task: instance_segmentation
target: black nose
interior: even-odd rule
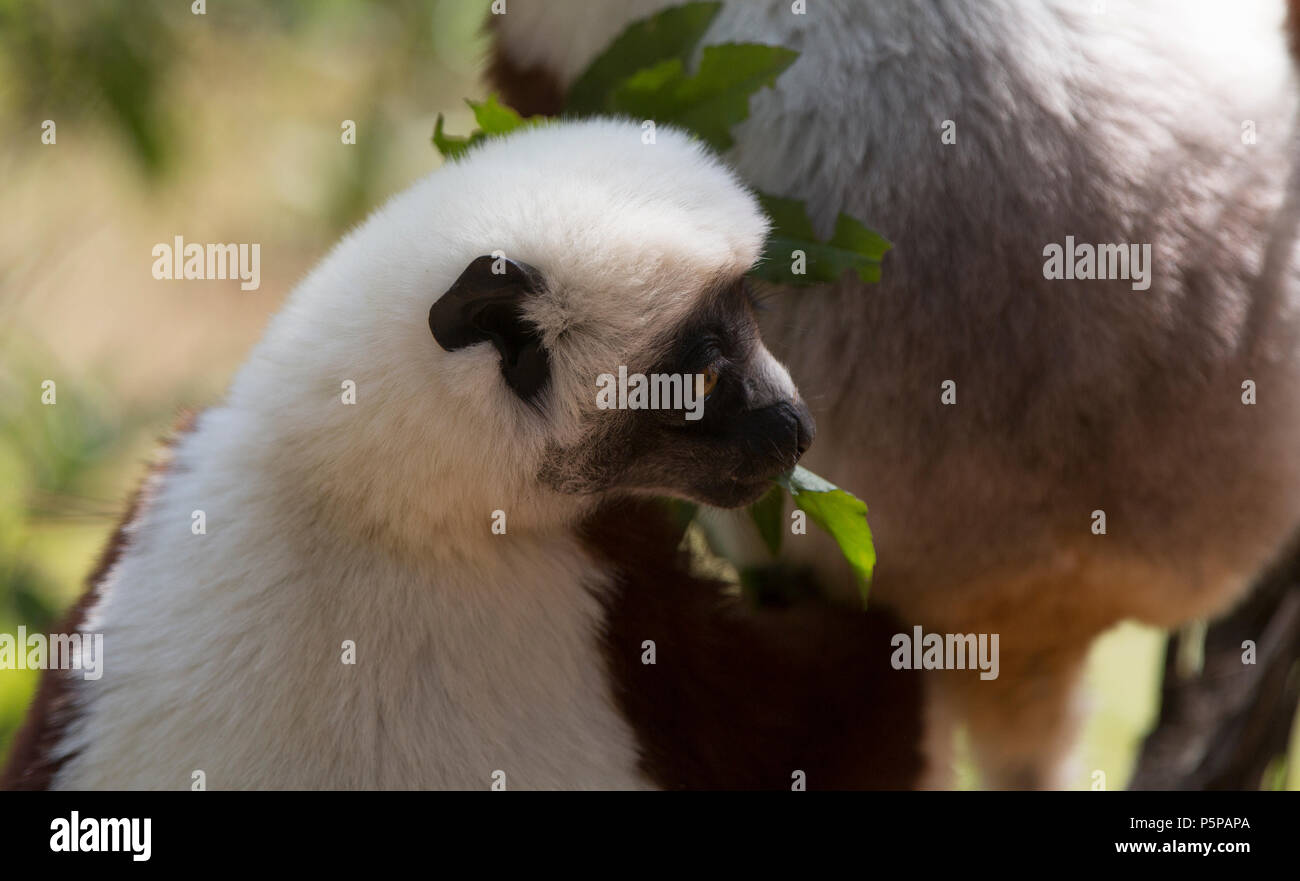
[[[806,405],[801,400],[790,400],[768,405],[758,410],[752,411],[750,416],[756,452],[776,453],[784,467],[791,467],[809,448],[815,435],[815,422]]]
[[[797,450],[800,457],[809,449],[816,433],[816,425],[811,413],[801,399],[795,401],[791,409],[795,421],[797,438],[796,443]]]

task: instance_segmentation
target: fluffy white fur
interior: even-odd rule
[[[806,15],[793,15],[788,0],[728,2],[704,41],[752,40],[789,46],[803,53],[774,88],[756,93],[729,160],[758,188],[805,199],[823,232],[846,210],[895,241],[880,285],[841,284],[773,298],[763,335],[795,374],[820,426],[807,464],[868,500],[880,556],[875,595],[930,631],[1000,631],[1004,668],[996,684],[941,681],[933,711],[936,722],[965,718],[990,786],[1059,786],[1061,759],[1075,729],[1070,697],[1091,638],[1126,616],[1165,626],[1224,610],[1276,554],[1300,522],[1300,333],[1296,318],[1295,225],[1277,214],[1292,153],[1293,81],[1281,26],[1282,0],[1233,3],[1137,0],[809,2]],[[501,46],[513,59],[553,70],[566,85],[625,24],[667,1],[514,0],[496,23]],[[1068,235],[1080,241],[1153,244],[1155,279],[1149,292],[1133,292],[1126,283],[1044,281],[1042,248]],[[820,535],[788,546],[841,577],[834,551]],[[1246,408],[1239,399],[1246,378],[1258,384],[1259,404]],[[958,406],[940,405],[941,382],[957,381]],[[1108,535],[1091,535],[1092,510],[1108,513]],[[956,144],[941,143],[944,120],[956,122]],[[1247,120],[1255,124],[1257,143],[1242,143]],[[1274,255],[1262,281],[1259,275],[1269,241]]]
[[[632,735],[613,707],[596,641],[603,574],[570,533],[591,500],[558,496],[535,482],[544,444],[575,439],[581,412],[595,408],[593,379],[686,313],[709,277],[741,274],[759,255],[767,222],[728,170],[686,137],[661,128],[655,145],[643,145],[636,125],[594,122],[538,128],[484,146],[397,196],[341,242],[295,291],[235,380],[225,403],[204,413],[133,530],[130,548],[108,577],[85,627],[106,637],[103,679],[75,684],[82,713],[59,747],[70,758],[54,783],[63,788],[187,788],[193,771],[204,770],[209,788],[487,788],[495,770],[505,771],[509,788],[639,787]],[[450,353],[437,346],[426,323],[429,307],[474,258],[498,250],[543,270],[551,292],[527,308],[553,350],[552,384],[540,409],[522,406],[500,378],[497,354],[488,343]],[[491,534],[492,511],[507,512],[507,535]],[[191,534],[191,511],[206,512],[207,534]],[[357,664],[340,663],[344,640],[356,642]],[[341,403],[343,381],[356,382],[356,405]]]

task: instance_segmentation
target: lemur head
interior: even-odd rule
[[[413,517],[438,505],[510,510],[544,520],[546,506],[577,513],[611,492],[671,495],[718,506],[737,506],[758,498],[775,475],[792,467],[812,439],[813,423],[787,372],[760,342],[744,277],[760,254],[768,223],[754,200],[725,166],[685,134],[662,127],[649,139],[638,124],[606,120],[542,125],[481,145],[391,201],[338,247],[297,291],[253,361],[274,361],[282,385],[293,371],[337,400],[340,379],[355,381],[356,407],[313,404],[309,415],[290,420],[283,408],[298,405],[286,394],[269,401],[278,426],[291,425],[296,438],[280,440],[299,454],[295,466],[346,499],[358,517]]]
[[[524,237],[517,227],[484,244],[485,253],[473,259],[429,310],[428,327],[450,362],[475,345],[490,353],[476,382],[496,408],[513,411],[547,440],[536,478],[559,493],[586,495],[623,491],[675,495],[727,508],[752,501],[768,487],[771,477],[793,466],[812,440],[813,424],[788,375],[761,343],[744,274],[757,258],[768,225],[752,198],[722,165],[678,132],[658,132],[653,143],[643,143],[639,126],[601,123],[553,127],[487,147],[466,161],[466,173],[509,159],[534,178],[535,228]]]

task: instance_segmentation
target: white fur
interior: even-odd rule
[[[757,258],[767,222],[729,172],[685,136],[661,128],[655,145],[644,145],[634,124],[594,122],[538,128],[484,146],[397,196],[339,244],[295,291],[239,374],[224,404],[206,412],[175,452],[174,465],[135,527],[129,549],[107,578],[86,627],[105,636],[104,677],[75,685],[82,713],[58,749],[71,756],[54,783],[63,788],[186,788],[200,769],[210,788],[487,788],[499,769],[511,789],[642,787],[631,733],[613,706],[597,641],[605,573],[579,546],[570,528],[592,502],[555,495],[534,480],[547,441],[573,439],[581,413],[595,407],[594,377],[684,314],[699,297],[702,279],[741,273]],[[501,379],[495,352],[488,343],[449,353],[437,346],[427,326],[428,308],[474,258],[497,250],[544,270],[550,292],[528,306],[553,351],[553,382],[538,410],[521,404]],[[191,534],[191,511],[205,511],[207,534]],[[491,534],[494,510],[506,512],[507,534]],[[341,664],[343,641],[355,641],[357,664]],[[356,382],[356,405],[340,402],[344,380]]]

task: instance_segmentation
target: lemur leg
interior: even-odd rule
[[[944,607],[926,631],[999,634],[999,677],[982,681],[974,670],[933,673],[936,710],[927,710],[927,718],[965,723],[984,786],[988,788],[1061,788],[1082,782],[1068,762],[1085,711],[1080,677],[1094,639],[1124,618],[1166,628],[1194,616],[1216,616],[1244,587],[1249,566],[1210,562],[1182,571],[1138,559],[1063,553],[1055,566],[971,582],[959,591],[966,604]],[[920,620],[936,606],[915,610]]]
[[[951,742],[958,726],[965,728],[983,788],[1052,789],[1078,781],[1067,766],[1082,717],[1081,676],[1089,649],[1095,637],[1124,615],[1099,596],[1092,567],[1082,567],[1074,555],[1065,555],[1054,565],[992,575],[943,592],[943,596],[959,598],[957,602],[937,602],[938,595],[915,590],[902,620],[921,625],[923,632],[942,636],[970,634],[986,639],[996,669],[980,669],[970,661],[965,669],[916,671],[927,680],[926,734],[927,788],[952,786]]]
[[[1015,649],[1002,648],[1000,676],[995,680],[981,680],[975,672],[966,672],[959,678],[947,673],[938,700],[954,705],[950,712],[964,720],[974,758],[978,766],[983,789],[1067,789],[1075,776],[1071,758],[1083,713],[1080,683],[1087,645],[1017,656]]]

